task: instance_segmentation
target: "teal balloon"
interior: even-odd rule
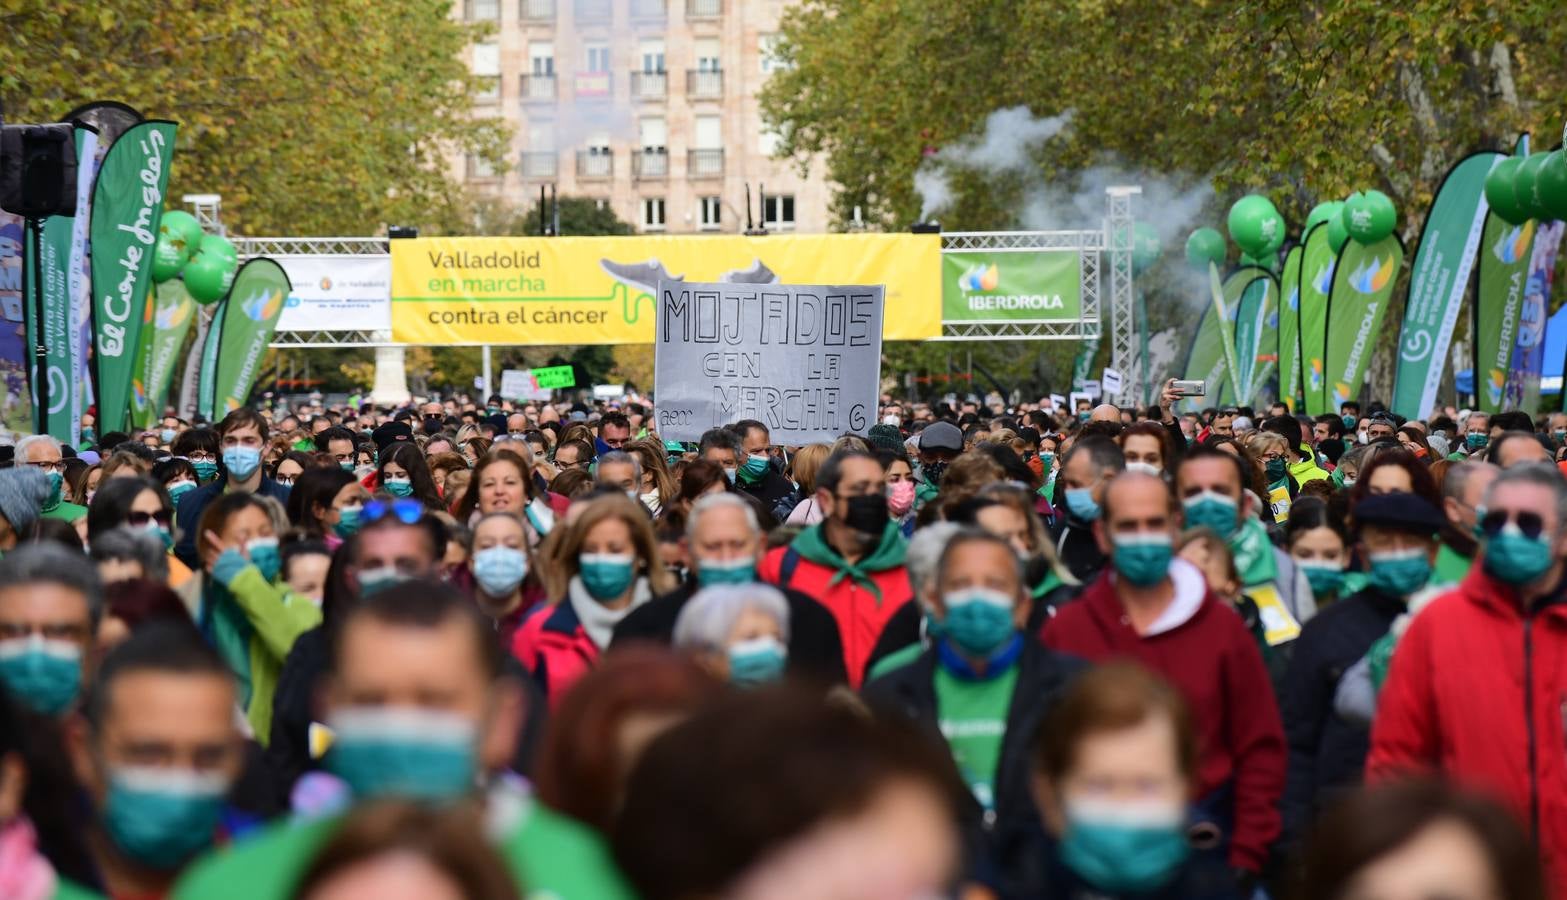
[[[1187,260],[1192,266],[1205,269],[1210,263],[1221,266],[1224,264],[1227,253],[1226,243],[1223,237],[1215,228],[1203,227],[1193,231],[1187,240],[1185,250]]]
[[[1529,218],[1527,212],[1522,208],[1517,195],[1515,182],[1518,171],[1524,160],[1518,157],[1507,157],[1496,164],[1487,175],[1484,187],[1484,194],[1492,212],[1508,224],[1521,224]]]
[[[208,234],[203,237],[200,247],[201,252],[216,255],[234,261],[238,261],[238,252],[233,243],[223,236],[215,234]]]
[[[1567,220],[1567,153],[1559,149],[1551,153],[1537,174],[1536,191],[1542,202],[1542,207],[1547,217],[1556,220]]]
[[[1317,204],[1308,214],[1303,233],[1308,233],[1317,225],[1331,220],[1338,217],[1341,213],[1344,205],[1342,201],[1328,201]]]
[[[152,276],[155,282],[162,283],[175,277],[189,260],[190,254],[172,237],[165,233],[160,233],[156,243],[152,269]]]
[[[1137,221],[1132,228],[1133,257],[1132,262],[1134,275],[1139,275],[1151,268],[1162,254],[1162,245],[1156,229],[1150,224]]]
[[[1397,219],[1396,209],[1390,198],[1379,191],[1372,190],[1356,193],[1346,200],[1340,217],[1348,235],[1360,244],[1368,245],[1382,240],[1393,233]]]
[[[216,254],[209,254],[202,251],[184,267],[183,276],[188,293],[199,303],[210,304],[221,300],[231,286],[238,263]]]
[[[1329,244],[1334,253],[1338,253],[1349,239],[1349,234],[1342,214],[1329,220],[1327,224]]]
[[[160,220],[159,232],[163,235],[167,235],[184,253],[188,260],[196,251],[201,243],[203,234],[201,226],[195,217],[189,213],[177,209],[165,211]]]
[[[1276,233],[1283,231],[1283,221],[1270,199],[1254,194],[1243,197],[1232,206],[1228,215],[1227,224],[1231,238],[1243,252],[1255,256],[1265,253],[1269,243],[1276,239]]]
[[[1538,177],[1549,155],[1548,153],[1536,153],[1522,159],[1514,176],[1514,192],[1518,209],[1529,218],[1538,219],[1548,218],[1548,214],[1544,208],[1542,196],[1538,192]]]

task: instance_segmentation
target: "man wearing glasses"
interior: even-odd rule
[[[16,446],[16,458],[19,463],[31,466],[48,476],[49,493],[41,510],[41,516],[74,523],[85,516],[87,507],[66,501],[63,497],[64,471],[61,446],[58,440],[47,434],[24,437]]]
[[[1561,587],[1567,556],[1567,482],[1553,465],[1535,463],[1504,470],[1492,483],[1477,514],[1480,555],[1464,582],[1433,600],[1411,622],[1396,646],[1387,679],[1379,696],[1367,766],[1368,780],[1389,780],[1412,772],[1431,773],[1484,789],[1508,804],[1541,848],[1550,884],[1567,884],[1567,818],[1559,814],[1567,797],[1567,676],[1567,608]]]
[[[196,541],[199,530],[197,526],[207,505],[219,496],[231,491],[257,493],[275,498],[282,503],[288,502],[289,486],[283,485],[266,476],[261,464],[262,454],[268,439],[268,425],[254,409],[242,407],[229,412],[217,426],[221,465],[217,479],[185,494],[180,500],[176,512],[176,531],[180,536],[174,552],[179,559],[194,570],[200,567]]]

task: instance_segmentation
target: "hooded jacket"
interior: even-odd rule
[[[1567,884],[1567,745],[1567,600],[1562,587],[1526,610],[1515,588],[1491,576],[1478,564],[1456,588],[1435,599],[1414,618],[1397,645],[1373,725],[1366,777],[1377,782],[1412,772],[1436,772],[1501,799],[1530,829],[1540,850],[1550,885]]]
[[[825,539],[825,522],[807,528],[787,548],[775,548],[765,556],[757,572],[760,579],[778,587],[796,590],[818,601],[835,616],[844,652],[844,662],[851,687],[858,689],[884,630],[893,617],[913,596],[904,562],[906,545],[896,522],[888,522],[877,545],[854,565],[849,564]]]

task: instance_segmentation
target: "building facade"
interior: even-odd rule
[[[778,65],[771,52],[787,0],[457,0],[453,15],[494,24],[493,33],[469,48],[469,65],[487,84],[477,98],[480,111],[503,117],[513,127],[508,169],[496,172],[474,158],[454,160],[455,174],[471,186],[525,208],[537,202],[540,187],[553,185],[560,195],[596,199],[643,233],[741,233],[747,229],[747,186],[752,226],[774,232],[823,232],[828,226],[828,188],[819,166],[802,178],[794,164],[770,158],[776,139],[763,129],[757,101],[758,91]]]

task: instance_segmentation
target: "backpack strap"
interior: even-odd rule
[[[798,551],[791,546],[787,550],[780,563],[778,588],[788,588],[802,557]]]

